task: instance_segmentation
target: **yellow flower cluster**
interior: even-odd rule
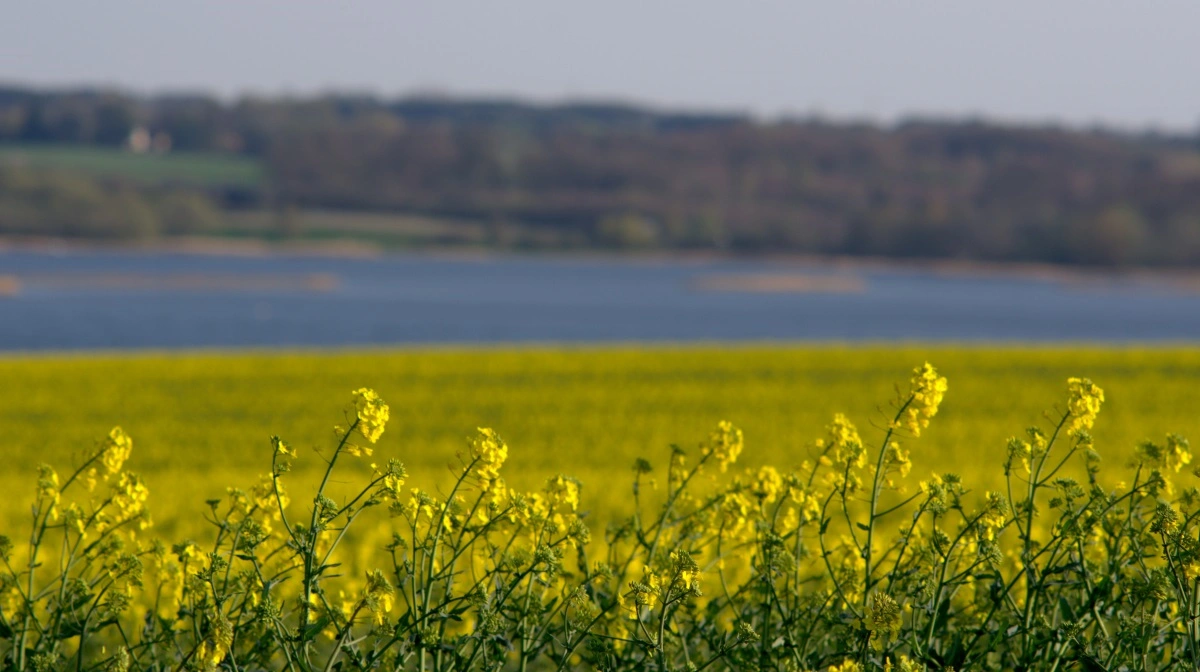
[[[931,418],[936,415],[948,386],[946,377],[940,376],[932,365],[927,362],[915,369],[911,379],[909,393],[899,401],[903,409],[897,418],[894,427],[905,429],[914,436],[920,436],[921,430],[927,427]]]
[[[937,510],[944,509],[948,503],[947,501],[953,494],[953,483],[937,473],[932,473],[929,479],[920,481],[918,486],[920,491],[928,497],[931,503],[931,508]]]
[[[902,624],[902,610],[892,597],[885,593],[877,593],[872,596],[867,610],[866,627],[871,633],[870,638],[871,645],[878,650],[882,650],[883,646],[894,639],[899,634]]]
[[[87,537],[86,530],[88,521],[88,517],[78,503],[72,501],[62,510],[63,522],[66,528],[73,529],[80,535],[81,539]]]
[[[627,610],[629,618],[635,620],[639,619],[641,609],[651,610],[655,608],[662,587],[662,583],[657,573],[653,572],[651,568],[647,566],[643,568],[643,581],[630,581],[629,586],[630,590],[628,594],[618,596],[618,603]]]
[[[493,429],[481,427],[470,441],[470,451],[472,459],[476,461],[475,474],[484,481],[485,491],[499,476],[499,471],[508,456],[508,446]]]
[[[370,464],[374,476],[380,479],[380,495],[393,502],[398,501],[401,495],[401,489],[407,478],[407,472],[401,462],[393,458],[388,461],[385,470],[381,471],[375,463]]]
[[[821,500],[815,491],[802,487],[799,483],[789,484],[789,496],[792,502],[796,504],[797,516],[796,524],[819,519],[821,508]]]
[[[1105,398],[1103,390],[1089,379],[1072,377],[1068,379],[1068,398],[1067,402],[1069,421],[1066,429],[1069,436],[1081,430],[1090,430]]]
[[[190,557],[185,555],[183,560],[167,555],[165,547],[159,546],[155,550],[154,556],[155,562],[153,566],[162,597],[158,613],[161,618],[173,619],[177,614],[184,598],[184,572],[182,563]],[[186,550],[187,546],[179,546],[180,551]]]
[[[57,473],[50,465],[43,464],[39,466],[38,493],[39,499],[45,499],[48,508],[50,520],[58,520],[58,506],[61,496],[59,488],[59,478]]]
[[[417,525],[423,518],[428,521],[432,520],[437,506],[437,500],[425,492],[417,488],[412,488],[410,497],[406,505],[396,511],[407,517],[413,525]]]
[[[884,469],[889,471],[895,470],[901,478],[906,477],[911,469],[911,460],[908,451],[903,450],[898,443],[893,441],[889,443],[885,449],[883,460]]]
[[[743,432],[728,421],[721,421],[711,434],[708,442],[703,449],[703,453],[716,461],[720,468],[721,472],[725,472],[729,465],[736,462],[743,448]]]
[[[196,656],[206,670],[215,669],[224,659],[228,653],[233,641],[233,626],[223,615],[215,619],[212,625],[212,630],[197,649]]]
[[[394,592],[392,587],[381,570],[372,570],[367,575],[367,582],[363,592],[363,602],[366,607],[373,615],[373,620],[376,625],[385,625],[387,618],[387,614],[394,608]]]
[[[254,503],[261,509],[269,513],[277,514],[281,502],[283,508],[286,508],[290,501],[284,489],[283,485],[279,482],[278,477],[263,473],[260,477],[259,483],[252,488],[252,493],[254,497]],[[278,493],[279,502],[276,501],[276,493]]]
[[[719,532],[733,539],[741,539],[753,531],[753,521],[758,511],[756,504],[742,491],[736,489],[725,493],[720,501],[719,511],[721,515]]]
[[[105,440],[101,460],[108,475],[116,474],[130,456],[132,449],[132,440],[119,426],[113,428]]]
[[[850,466],[860,468],[865,464],[866,454],[860,437],[856,428],[846,416],[840,413],[836,413],[832,421],[827,427],[827,437],[816,441],[816,447],[821,450],[822,457],[829,457],[822,462],[827,465],[834,464],[843,467]]]
[[[687,456],[686,452],[677,446],[673,446],[668,471],[668,483],[675,484],[681,483],[687,478],[689,471],[687,465]],[[649,463],[641,460],[634,465],[638,473],[651,473]],[[656,481],[652,478],[647,479],[652,489],[656,487]]]
[[[893,664],[890,658],[886,659],[884,668],[884,672],[894,672],[898,670],[898,672],[922,672],[926,667],[910,659],[908,656],[901,654],[896,665]]]
[[[24,606],[25,602],[20,590],[16,585],[9,585],[0,594],[0,613],[6,621],[10,621],[14,620],[20,609]]]
[[[629,584],[630,592],[618,596],[618,602],[626,611],[630,619],[637,620],[643,613],[655,609],[660,603],[668,605],[685,596],[699,597],[701,593],[699,585],[700,568],[689,552],[682,549],[676,549],[669,554],[666,563],[657,570],[649,566],[642,566],[643,576],[642,581],[631,581]]]
[[[866,451],[856,428],[843,414],[837,413],[827,428],[827,437],[816,441],[816,446],[820,453],[819,461],[821,465],[835,468],[826,477],[827,482],[837,490],[856,491],[861,485],[861,480],[855,471],[862,468],[866,462]]]
[[[505,515],[509,523],[526,530],[532,540],[543,534],[564,534],[567,542],[576,547],[587,545],[591,534],[576,511],[580,501],[580,482],[575,478],[559,475],[548,479],[543,491],[525,493],[507,492],[507,501],[502,505],[509,511]],[[490,493],[494,500],[504,499],[500,494],[506,489],[502,481],[497,481],[498,487]],[[497,506],[488,508],[500,508],[501,504],[497,501]]]
[[[1165,462],[1166,467],[1178,473],[1182,467],[1190,463],[1192,459],[1189,441],[1185,438],[1175,434],[1169,434],[1166,441]]]
[[[784,480],[774,467],[768,465],[760,468],[753,479],[752,492],[766,503],[771,503],[778,499],[784,488]]]
[[[1045,455],[1048,449],[1048,442],[1043,432],[1035,427],[1027,428],[1028,441],[1013,437],[1009,438],[1007,447],[1008,459],[1006,463],[1006,469],[1010,469],[1017,460],[1021,461],[1026,474],[1031,474],[1034,461]]]
[[[389,417],[389,407],[378,395],[375,391],[367,388],[361,388],[352,392],[352,397],[358,422],[358,429],[362,436],[372,443],[376,443],[384,430]]]
[[[1143,442],[1135,448],[1135,457],[1133,461],[1133,466],[1143,465],[1151,469],[1153,476],[1159,479],[1167,494],[1171,494],[1175,491],[1171,478],[1171,474],[1177,473],[1186,465],[1191,463],[1192,457],[1188,440],[1175,434],[1171,434],[1167,436],[1165,445],[1159,445],[1149,441]]]
[[[274,450],[276,456],[281,457],[296,457],[297,453],[290,446],[277,436],[273,436],[271,439]]]
[[[1005,525],[1010,511],[1007,501],[1001,494],[994,492],[987,492],[985,508],[978,517],[979,533],[980,538],[987,541],[994,541],[997,532]]]
[[[552,509],[562,505],[569,506],[572,512],[577,511],[580,500],[580,482],[576,479],[565,476],[561,474],[547,480],[546,492],[550,500]]]
[[[486,523],[499,517],[511,500],[511,494],[503,478],[498,478],[484,484],[483,492],[487,495],[480,501],[484,504],[476,509],[475,518],[480,523]]]
[[[127,472],[122,474],[114,490],[113,502],[119,511],[122,520],[132,518],[144,512],[149,493],[148,489],[143,481],[138,475],[131,472]]]
[[[699,592],[698,584],[700,572],[700,568],[690,553],[682,549],[678,549],[671,552],[670,557],[672,573],[678,577],[678,581],[684,591]]]
[[[667,606],[685,597],[700,597],[702,593],[699,581],[701,570],[691,553],[683,549],[672,550],[664,563],[660,561],[657,570],[649,566],[642,566],[643,576],[642,581],[631,581],[629,585],[630,591],[624,594],[618,594],[618,603],[626,612],[629,618],[634,620],[654,609],[660,604]]]

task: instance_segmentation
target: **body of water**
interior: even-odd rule
[[[395,256],[365,259],[272,256],[263,257],[87,252],[63,254],[0,252],[0,350],[41,350],[271,346],[337,346],[442,343],[803,340],[828,341],[936,340],[943,341],[1090,341],[1109,342],[1188,341],[1200,339],[1200,294],[1157,284],[1115,281],[1089,282],[889,269],[838,270],[828,266],[770,262],[609,260],[506,257],[466,259]]]

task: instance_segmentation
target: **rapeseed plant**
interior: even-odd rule
[[[1101,456],[1089,434],[1104,403],[1104,391],[1086,379],[1068,379],[1065,408],[1047,415],[1051,422],[1010,440],[996,465],[1004,473],[1003,490],[976,493],[954,472],[913,476],[909,444],[929,431],[949,386],[934,366],[918,366],[869,445],[849,418],[838,414],[793,468],[766,466],[728,473],[748,446],[740,428],[722,420],[696,451],[672,446],[660,482],[649,459],[634,462],[628,511],[593,534],[585,482],[559,474],[531,493],[508,488],[502,475],[510,448],[493,429],[479,428],[458,456],[451,487],[426,491],[408,486],[409,474],[397,458],[370,465],[367,478],[343,496],[328,487],[344,479],[341,456],[372,457],[391,417],[387,403],[371,389],[356,389],[323,459],[320,482],[306,486],[291,470],[298,453],[277,436],[270,439],[270,471],[247,488],[230,488],[203,511],[211,534],[169,546],[151,537],[149,488],[127,465],[133,459],[131,438],[117,427],[64,478],[48,464],[38,470],[28,537],[0,537],[0,652],[5,670],[565,670],[894,670],[993,669],[1180,670],[1200,667],[1200,490],[1189,483],[1190,447],[1181,436],[1141,444],[1118,481],[1105,485]]]

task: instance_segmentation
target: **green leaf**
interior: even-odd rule
[[[306,642],[311,641],[317,637],[320,633],[331,621],[328,616],[322,615],[317,621],[304,627],[300,633],[300,642]]]
[[[55,638],[61,640],[83,635],[83,623],[77,621],[62,624],[55,634]],[[116,623],[116,619],[109,619],[95,623],[88,628],[89,632],[94,633]]]
[[[1077,621],[1076,617],[1072,608],[1064,596],[1059,598],[1059,607],[1066,620],[1071,621]]]

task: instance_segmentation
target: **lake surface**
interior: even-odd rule
[[[947,341],[1073,341],[1128,342],[1200,340],[1200,293],[1133,281],[1088,282],[892,269],[841,270],[821,265],[740,261],[643,261],[503,257],[467,259],[396,256],[363,259],[273,256],[263,257],[88,252],[61,254],[0,251],[0,350],[41,350],[271,346],[335,346],[445,343],[797,340],[836,341],[932,340]]]

